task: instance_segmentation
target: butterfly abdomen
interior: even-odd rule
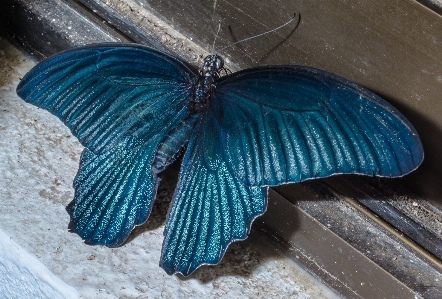
[[[187,118],[183,121],[171,131],[164,138],[160,143],[156,151],[152,168],[153,173],[159,173],[163,171],[167,166],[174,162],[179,155],[180,152],[188,142],[193,129],[196,123],[199,118],[197,114],[191,116]]]

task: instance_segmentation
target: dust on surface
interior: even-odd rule
[[[21,53],[8,42],[0,36],[0,86],[4,86],[9,83],[19,75],[19,70],[18,72],[17,67],[21,65],[21,63],[27,60]]]

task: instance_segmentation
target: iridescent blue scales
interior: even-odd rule
[[[218,76],[223,62],[218,55],[209,56],[201,70],[196,74],[178,59],[144,46],[129,44],[99,44],[65,51],[40,63],[24,77],[17,88],[18,95],[26,101],[49,111],[60,118],[85,147],[74,184],[75,196],[67,210],[72,218],[68,228],[78,234],[89,244],[101,244],[111,247],[122,245],[134,227],[146,221],[152,208],[159,182],[158,174],[170,164],[181,150],[185,150],[178,182],[167,218],[160,264],[169,274],[178,272],[187,276],[203,264],[215,264],[220,261],[230,243],[247,237],[253,220],[266,211],[268,186],[345,173],[398,177],[413,171],[423,161],[423,149],[417,133],[405,117],[392,106],[371,92],[345,79],[321,70],[295,65],[268,66],[244,70],[224,77]]]

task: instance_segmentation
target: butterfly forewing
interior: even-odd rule
[[[188,138],[177,129],[189,114],[187,102],[192,95],[192,85],[196,76],[185,65],[174,58],[143,46],[124,44],[105,44],[78,48],[61,53],[40,63],[24,77],[17,88],[18,95],[28,102],[49,111],[61,119],[86,148],[82,156],[78,173],[74,182],[75,196],[68,208],[71,218],[69,228],[84,238],[87,243],[114,246],[121,245],[135,225],[142,224],[148,217],[155,197],[159,180],[152,167],[158,149],[170,132],[174,131],[177,138]],[[173,156],[180,148],[168,150],[167,155]]]
[[[340,173],[352,173],[393,177],[401,176],[417,168],[423,160],[422,144],[414,128],[402,114],[384,100],[367,90],[335,75],[319,70],[298,66],[281,66],[279,67],[267,67],[245,70],[220,79],[216,84],[212,97],[213,105],[217,110],[216,116],[223,132],[224,148],[237,177],[247,186],[266,186],[328,176]]]
[[[26,101],[49,111],[60,118],[85,147],[97,154],[103,153],[133,135],[147,139],[158,133],[171,122],[184,119],[187,112],[186,99],[191,93],[190,87],[196,75],[182,63],[173,57],[143,46],[124,44],[104,44],[78,48],[61,53],[39,64],[24,77],[17,88],[18,95]]]

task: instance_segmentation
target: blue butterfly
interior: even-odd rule
[[[209,55],[197,74],[176,58],[142,45],[110,43],[81,47],[62,52],[40,63],[27,74],[17,87],[17,94],[27,102],[47,110],[61,119],[85,147],[74,183],[75,197],[67,209],[71,217],[69,229],[78,234],[89,244],[100,244],[112,247],[122,245],[133,228],[147,221],[156,195],[160,173],[185,149],[178,182],[167,218],[160,264],[168,274],[177,273],[188,275],[204,264],[217,264],[222,258],[229,244],[247,237],[254,219],[266,211],[268,186],[347,173],[393,177],[401,176],[415,170],[423,160],[422,145],[415,129],[401,113],[377,95],[347,80],[322,70],[296,65],[269,66],[253,68],[222,76],[223,60],[219,55]]]

